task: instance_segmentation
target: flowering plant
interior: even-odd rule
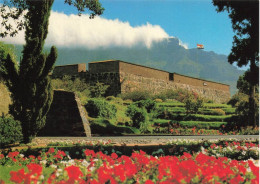
[[[55,168],[53,165],[45,164],[36,158],[34,163],[27,164],[26,167],[19,170],[10,172],[11,177],[10,181],[17,183],[74,183],[91,183],[95,184],[110,183],[142,183],[146,184],[159,183],[163,184],[170,183],[229,183],[233,184],[242,183],[259,183],[259,167],[254,164],[252,160],[246,161],[240,161],[228,159],[227,157],[221,157],[217,158],[213,156],[209,156],[201,152],[197,154],[184,153],[183,155],[178,157],[174,156],[166,156],[156,157],[149,155],[142,151],[138,152],[133,152],[130,157],[122,155],[120,158],[115,152],[110,155],[106,155],[101,152],[96,152],[88,149],[84,151],[85,159],[77,160],[73,159],[63,160],[56,158],[60,162],[55,163]],[[46,155],[59,155],[69,158],[68,155],[63,156],[63,153],[58,150],[49,149]],[[48,168],[52,168],[51,173],[47,174]]]

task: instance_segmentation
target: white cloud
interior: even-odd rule
[[[183,43],[180,39],[179,41],[179,45],[186,49],[188,49],[188,44],[187,43]]]
[[[157,42],[170,37],[159,25],[152,25],[148,23],[144,25],[134,27],[129,24],[129,22],[123,22],[117,19],[113,20],[100,17],[95,17],[95,19],[89,19],[89,15],[84,15],[80,16],[76,15],[67,15],[63,13],[54,12],[52,11],[49,24],[49,30],[48,35],[46,41],[46,45],[54,45],[60,47],[81,47],[89,49],[94,49],[100,47],[121,46],[130,47],[138,45],[145,46],[148,48],[150,48],[153,42]],[[16,44],[24,44],[24,31],[19,33],[16,37],[12,38],[8,37],[3,40],[9,43]],[[180,45],[187,49],[187,44],[183,44],[180,40]]]

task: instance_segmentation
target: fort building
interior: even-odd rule
[[[145,66],[140,65],[118,60],[106,60],[104,61],[90,62],[88,65],[88,70],[86,70],[86,64],[79,64],[56,66],[52,74],[53,78],[60,77],[65,75],[69,75],[75,77],[80,77],[85,79],[87,83],[91,84],[95,84],[97,82],[101,82],[110,86],[107,91],[107,95],[113,95],[115,96],[119,94],[130,92],[137,90],[146,90],[154,94],[170,89],[184,89],[198,93],[202,97],[221,103],[222,102],[226,102],[230,97],[230,86],[226,84],[221,83],[188,76],[176,73],[172,73],[165,71]]]

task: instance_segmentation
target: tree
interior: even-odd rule
[[[255,127],[257,125],[256,120],[256,110],[255,91],[256,87],[259,83],[259,21],[259,0],[243,1],[233,1],[217,0],[213,0],[213,4],[217,7],[217,11],[220,12],[227,11],[232,22],[232,27],[235,33],[233,40],[233,44],[231,52],[228,57],[228,62],[232,64],[236,62],[239,67],[250,65],[249,71],[246,74],[245,78],[249,85],[249,109],[250,116],[249,123]]]
[[[52,101],[53,95],[49,74],[53,69],[57,56],[57,49],[53,46],[49,54],[43,54],[44,43],[48,33],[48,25],[51,8],[54,0],[22,0],[13,0],[7,1],[5,0],[3,5],[0,9],[2,20],[3,18],[2,24],[5,29],[0,35],[0,36],[4,37],[8,35],[13,36],[20,30],[24,28],[25,30],[25,39],[26,43],[23,49],[23,56],[18,67],[17,64],[13,58],[8,54],[5,58],[1,58],[1,74],[4,79],[6,84],[10,91],[13,102],[9,109],[10,112],[16,120],[19,120],[22,124],[23,141],[26,143],[31,142],[32,138],[36,136],[37,133],[45,124],[46,115],[50,107]],[[87,8],[92,11],[91,18],[93,18],[96,14],[100,15],[103,11],[98,1],[94,0],[86,0],[82,1],[74,0],[65,0],[65,3],[72,4],[79,10],[79,14]],[[8,23],[9,19],[17,20],[24,15],[24,21],[17,23],[15,29]],[[10,8],[9,11],[5,9]]]

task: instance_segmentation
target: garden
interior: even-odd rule
[[[118,144],[111,141],[104,142],[101,136],[133,136],[142,135],[151,136],[166,135],[170,136],[181,135],[259,135],[259,127],[254,128],[243,125],[244,114],[239,111],[240,103],[236,96],[231,99],[229,103],[217,104],[210,100],[200,98],[196,93],[183,90],[169,90],[159,94],[151,96],[145,91],[137,91],[116,97],[104,95],[108,86],[98,83],[94,86],[88,86],[78,79],[65,78],[64,80],[54,79],[53,83],[56,88],[64,88],[70,91],[74,91],[79,97],[88,114],[92,135],[100,137],[101,141],[57,141],[47,142],[43,145],[34,142],[27,144],[21,143],[23,137],[21,123],[9,115],[0,117],[1,142],[0,159],[0,183],[103,183],[138,183],[142,184],[171,183],[259,183],[259,139],[214,139],[173,139],[164,144],[143,145],[139,144],[134,145]]]
[[[159,183],[259,183],[259,147],[258,140],[246,140],[242,141],[233,139],[207,140],[177,140],[175,139],[162,146],[154,148],[148,147],[126,147],[122,145],[115,145],[109,141],[107,142],[74,142],[70,141],[62,142],[54,142],[50,143],[44,147],[30,147],[17,149],[3,150],[0,156],[0,183],[105,183],[144,183],[146,184]]]

